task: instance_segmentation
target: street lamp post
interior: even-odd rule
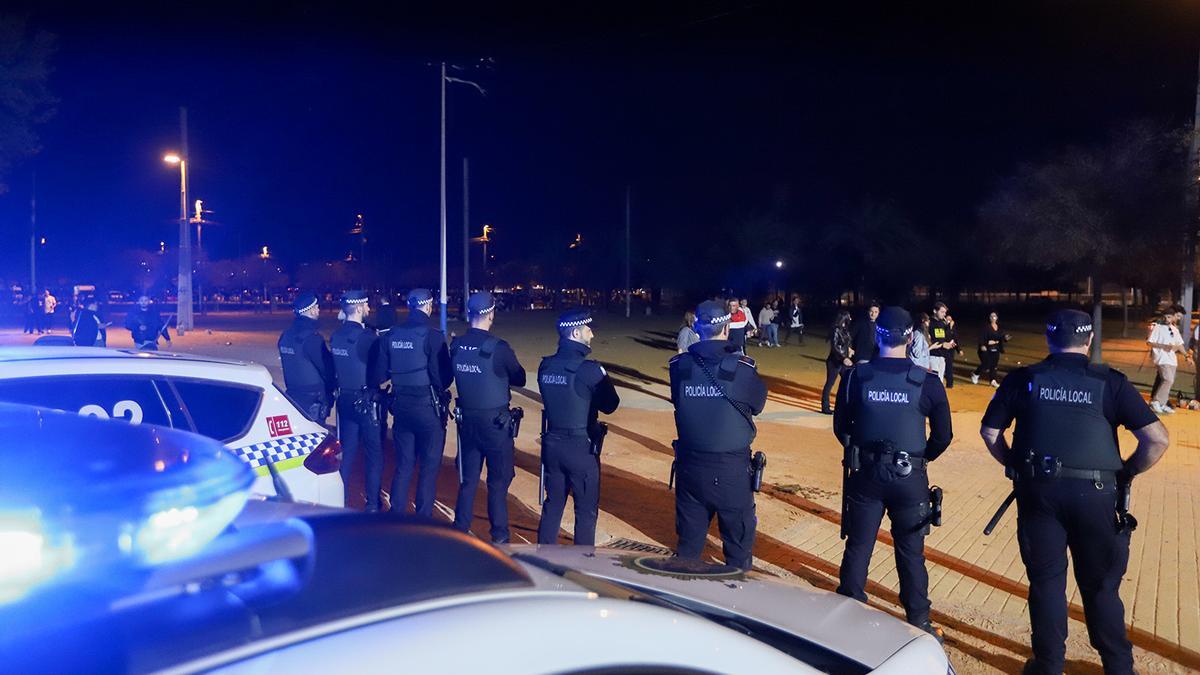
[[[166,163],[179,166],[180,176],[179,260],[177,315],[177,333],[181,335],[193,328],[192,315],[190,226],[187,214],[187,162],[185,157],[172,153],[163,158]]]
[[[447,209],[446,186],[446,86],[448,82],[464,84],[472,86],[482,95],[486,95],[486,91],[475,82],[456,77],[448,77],[446,73],[446,62],[441,62],[440,67],[440,226],[440,327],[443,333],[447,333]],[[469,289],[464,289],[465,295]]]

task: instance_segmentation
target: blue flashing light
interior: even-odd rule
[[[112,570],[141,568],[190,556],[218,536],[241,511],[255,478],[253,470],[213,440],[186,432],[0,403],[0,482],[0,552],[0,604],[17,600],[39,586],[54,581],[103,581]]]

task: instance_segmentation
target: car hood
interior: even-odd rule
[[[510,553],[531,555],[549,562],[622,584],[651,589],[736,613],[787,632],[857,661],[871,668],[877,667],[911,641],[929,636],[922,631],[890,615],[847,597],[755,572],[709,577],[656,571],[645,567],[646,562],[670,557],[626,550],[577,546],[510,545],[501,547]]]

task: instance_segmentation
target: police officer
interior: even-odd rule
[[[426,289],[418,288],[406,295],[409,312],[406,322],[392,327],[380,342],[381,351],[380,368],[392,381],[393,440],[396,456],[396,465],[391,494],[393,512],[402,513],[406,510],[414,465],[419,466],[415,502],[416,513],[427,517],[432,515],[438,474],[443,456],[449,397],[448,389],[453,380],[449,355],[444,334],[431,325],[430,317],[433,305],[433,295]]]
[[[339,436],[343,454],[340,470],[348,501],[350,492],[350,472],[354,465],[361,445],[365,447],[365,510],[370,512],[378,511],[382,476],[382,453],[379,410],[381,377],[375,362],[378,358],[377,337],[374,331],[364,327],[369,310],[368,297],[364,291],[346,291],[341,301],[346,320],[331,336],[330,344],[339,390],[337,400]]]
[[[336,387],[336,376],[332,356],[323,337],[318,331],[319,305],[316,296],[311,293],[302,293],[295,299],[294,306],[296,317],[292,325],[282,333],[277,341],[287,394],[311,419],[323,423],[331,408],[332,394]]]
[[[603,367],[596,361],[587,359],[593,337],[591,313],[586,308],[561,313],[557,323],[559,340],[557,353],[543,358],[538,373],[538,383],[544,406],[544,415],[541,458],[546,496],[538,531],[538,544],[556,544],[568,493],[573,494],[575,514],[574,544],[594,547],[599,498],[600,463],[599,458],[603,440],[603,427],[598,424],[598,412],[612,414],[619,405],[619,396]]]
[[[1018,514],[1017,530],[1021,556],[1027,569],[1033,657],[1025,666],[1026,673],[1062,673],[1064,665],[1067,630],[1066,573],[1069,548],[1082,601],[1091,644],[1098,650],[1106,673],[1133,673],[1133,662],[1119,587],[1128,562],[1131,528],[1118,497],[1118,483],[1126,490],[1133,475],[1146,471],[1162,457],[1168,444],[1168,432],[1125,376],[1106,366],[1088,364],[1093,335],[1091,316],[1077,310],[1060,310],[1052,315],[1047,325],[1048,359],[1013,372],[1002,381],[982,419],[981,435],[993,458],[1005,465],[1014,485]],[[1132,431],[1138,442],[1135,452],[1123,462],[1115,433],[1119,424]],[[1011,449],[1003,434],[1015,419],[1016,425]]]
[[[841,380],[834,417],[834,432],[845,445],[851,472],[844,483],[843,530],[846,542],[837,592],[866,603],[865,587],[870,559],[885,509],[891,522],[901,601],[909,623],[941,638],[941,632],[930,623],[927,573],[924,556],[924,535],[933,518],[926,466],[944,452],[952,438],[951,416],[945,390],[937,376],[907,359],[907,345],[912,341],[913,321],[908,312],[898,307],[888,307],[879,312],[875,324],[878,354],[867,363],[856,364]],[[931,432],[926,438],[926,418]]]
[[[487,466],[488,513],[492,543],[507,543],[509,539],[507,492],[514,475],[513,456],[517,419],[509,412],[510,386],[525,386],[526,374],[509,345],[489,332],[495,318],[496,302],[487,291],[471,294],[467,306],[470,328],[465,334],[455,339],[450,349],[461,420],[458,424],[459,443],[458,468],[460,475],[460,485],[455,508],[455,527],[465,532],[470,530],[475,495],[483,465]]]
[[[729,340],[731,313],[722,302],[706,301],[697,308],[695,328],[701,341],[690,346],[688,352],[673,357],[669,363],[670,386],[678,437],[676,448],[676,529],[678,537],[677,555],[682,558],[700,559],[713,513],[717,516],[726,564],[746,570],[750,569],[756,522],[750,447],[757,433],[752,417],[762,412],[766,399],[766,386],[758,376],[754,360],[739,354]]]

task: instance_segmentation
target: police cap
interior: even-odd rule
[[[410,309],[421,307],[431,304],[434,298],[430,290],[423,288],[415,288],[410,290],[406,297],[406,303]]]
[[[349,290],[344,292],[341,299],[342,304],[347,307],[365,304],[369,301],[369,297],[365,291],[359,290]]]
[[[496,307],[495,301],[491,293],[486,291],[481,291],[471,295],[467,304],[467,311],[470,316],[475,317],[484,315],[494,311]]]
[[[889,306],[881,310],[876,321],[876,333],[886,339],[897,339],[911,334],[913,327],[913,321],[910,313],[901,307]]]
[[[696,311],[696,321],[697,325],[709,327],[718,327],[722,324],[727,323],[732,319],[725,303],[711,300],[703,302],[699,305]]]
[[[560,314],[556,326],[561,330],[569,330],[578,327],[591,324],[593,320],[590,310],[585,308],[579,308],[566,311]]]
[[[309,310],[318,305],[318,300],[315,294],[306,292],[298,295],[294,301],[293,307],[296,314],[301,314]]]
[[[1093,333],[1092,317],[1088,314],[1079,310],[1063,309],[1055,312],[1048,319],[1046,329],[1047,338],[1055,344],[1062,346],[1077,345],[1085,343],[1088,335]]]

